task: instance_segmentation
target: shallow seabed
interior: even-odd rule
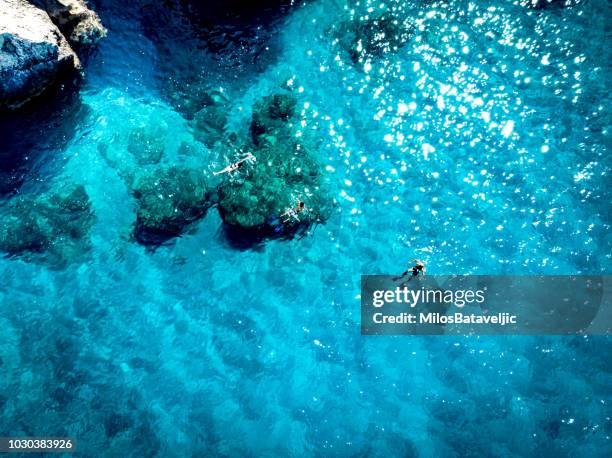
[[[291,6],[277,16],[258,11],[235,25],[221,12],[218,26],[181,9],[160,11],[139,1],[128,7],[105,0],[94,2],[110,33],[87,63],[87,75],[78,99],[13,130],[1,172],[7,188],[30,194],[70,183],[84,184],[97,217],[90,236],[92,246],[66,265],[16,258],[0,259],[0,430],[4,435],[75,436],[83,456],[317,455],[430,456],[611,456],[612,425],[611,339],[605,338],[362,337],[359,333],[359,275],[402,271],[410,258],[423,258],[432,274],[594,274],[611,272],[610,201],[610,41],[612,5],[605,0],[577,1],[536,10],[515,1],[317,1]],[[214,209],[185,236],[151,251],[130,239],[136,211],[126,178],[138,164],[125,146],[132,129],[149,128],[164,142],[163,164],[195,160],[205,171],[221,168],[233,159],[232,153],[199,144],[189,120],[201,88],[221,88],[230,99],[229,128],[245,136],[253,102],[287,84],[298,98],[303,130],[320,138],[319,159],[338,190],[336,210],[330,220],[299,240],[272,241],[247,249],[237,249],[227,238]],[[388,12],[403,20],[411,35],[399,47],[352,59],[343,42],[343,26]],[[184,142],[198,146],[188,159],[181,153]]]

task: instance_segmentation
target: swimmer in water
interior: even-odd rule
[[[420,276],[418,275],[425,276],[426,270],[424,263],[421,260],[415,259],[411,262],[415,262],[414,266],[410,268],[404,272],[398,277],[393,278],[393,281],[396,281],[402,279],[410,274],[410,276],[402,285],[406,283],[414,278]]]
[[[281,219],[284,225],[285,224],[289,223],[292,219],[298,222],[300,221],[298,215],[301,212],[305,210],[305,203],[298,199],[297,203],[295,208],[289,208],[281,215]]]
[[[256,162],[256,157],[249,151],[243,158],[219,171],[213,173],[213,175],[218,175],[226,173],[231,173],[237,170],[241,167],[247,162]]]

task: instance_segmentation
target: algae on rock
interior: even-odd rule
[[[0,250],[11,256],[43,261],[55,266],[62,266],[77,261],[89,247],[88,234],[95,220],[88,194],[82,185],[71,185],[60,191],[49,192],[34,196],[16,196],[7,203],[0,219]]]
[[[181,235],[191,224],[204,216],[211,205],[213,195],[202,170],[176,166],[172,166],[152,171],[145,172],[136,178],[133,193],[138,202],[138,206],[134,233],[135,239],[143,244],[152,245],[160,244],[174,237]]]
[[[221,183],[218,189],[219,197],[219,210],[223,220],[231,232],[247,238],[278,237],[289,237],[306,230],[314,224],[325,222],[330,216],[333,204],[324,173],[314,153],[315,143],[296,136],[294,131],[296,99],[292,94],[273,94],[263,98],[255,104],[250,128],[252,144],[243,147],[257,158],[253,165],[241,169]],[[304,203],[304,209],[294,213],[300,201]]]

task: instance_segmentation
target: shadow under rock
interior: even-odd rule
[[[263,226],[259,228],[242,228],[223,223],[222,226],[222,239],[233,249],[244,251],[249,250],[262,251],[265,247],[266,242],[273,240],[280,240],[289,241],[295,239],[300,239],[312,233],[318,225],[302,224],[298,227],[288,231],[281,229],[277,230],[273,227]],[[276,227],[280,228],[283,225],[279,223]]]

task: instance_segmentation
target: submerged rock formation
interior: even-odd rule
[[[157,245],[182,234],[191,224],[204,216],[211,205],[213,195],[202,170],[183,167],[174,166],[144,173],[136,179],[133,192],[138,204],[137,214],[134,232],[134,237],[138,242],[148,245]]]
[[[88,194],[82,185],[72,185],[56,192],[50,192],[35,196],[18,196],[11,199],[1,213],[0,222],[0,250],[11,256],[45,261],[54,266],[61,266],[74,261],[84,253],[89,245],[88,234],[94,222],[94,216]]]
[[[0,71],[0,108],[17,108],[38,95],[65,76],[80,69],[80,61],[64,37],[50,19],[46,12],[22,0],[0,0]]]
[[[399,18],[390,13],[386,13],[379,16],[362,19],[358,17],[353,18],[341,24],[338,30],[338,41],[340,45],[347,53],[354,64],[364,64],[369,61],[381,58],[386,54],[396,52],[410,39],[413,33],[413,25],[408,21]]]
[[[330,216],[333,204],[323,172],[313,152],[314,146],[309,142],[296,137],[292,127],[295,114],[296,99],[290,94],[276,94],[264,98],[255,105],[251,125],[252,145],[245,147],[256,157],[256,161],[246,167],[242,167],[231,176],[227,176],[218,189],[220,214],[230,233],[244,240],[277,237],[291,237],[306,230],[314,224],[325,222]]]
[[[297,103],[295,98],[287,94],[276,94],[264,98],[255,104],[253,111],[251,126],[251,134],[253,142],[258,145],[267,141],[273,141],[277,135],[287,128],[287,124],[290,119],[294,117]]]
[[[0,0],[0,109],[17,109],[43,92],[48,88],[74,74],[81,69],[80,60],[56,24],[67,34],[72,43],[83,44],[92,44],[107,33],[96,14],[87,8],[84,2],[75,0],[44,0],[45,7],[54,15],[55,25],[45,9],[24,0]]]
[[[143,126],[137,127],[131,131],[128,137],[127,149],[134,157],[138,165],[158,164],[161,160],[164,153],[166,140],[167,130],[166,126],[150,123]]]
[[[210,148],[214,146],[216,142],[223,140],[225,132],[225,127],[228,117],[228,98],[222,91],[207,91],[202,98],[202,108],[194,114],[192,123],[194,128],[194,134],[195,138],[201,141]]]

